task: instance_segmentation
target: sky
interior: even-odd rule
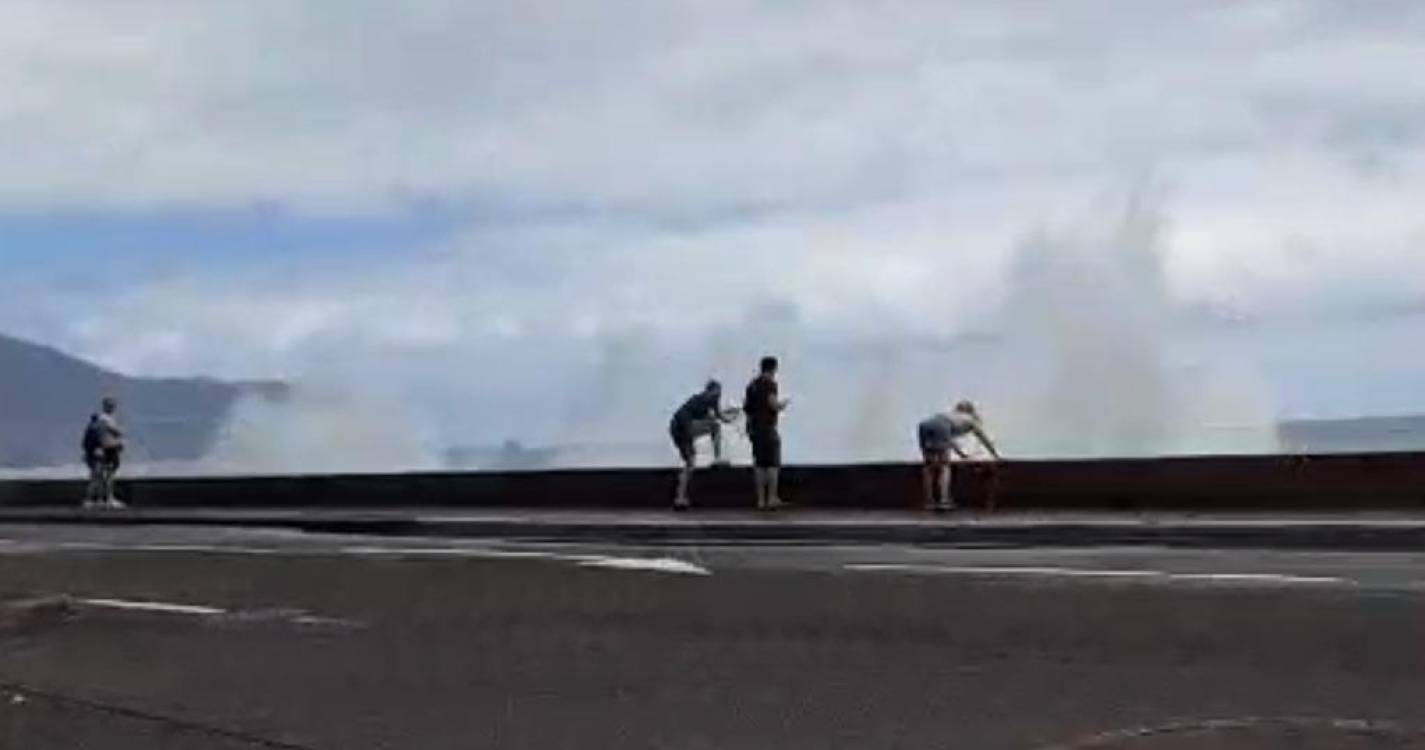
[[[255,2],[11,0],[0,33],[0,331],[43,342],[131,374],[277,378],[300,384],[324,416],[336,408],[383,437],[375,451],[417,465],[449,446],[522,442],[651,446],[658,461],[668,412],[711,374],[739,389],[764,351],[783,355],[791,460],[905,457],[915,418],[967,394],[1024,454],[1259,450],[1258,427],[1277,418],[1425,411],[1425,248],[1425,48],[1425,7],[1410,1],[1157,0],[1153,2],[625,0]]]

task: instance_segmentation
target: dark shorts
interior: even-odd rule
[[[103,469],[112,472],[116,472],[120,466],[122,450],[114,448],[96,451],[85,456],[85,464],[92,471]]]
[[[917,433],[918,442],[922,453],[928,456],[932,454],[945,454],[951,450],[951,437],[942,431],[926,424],[920,424]]]
[[[669,424],[669,435],[682,460],[686,462],[693,460],[695,453],[694,438],[690,424],[676,419]]]
[[[780,468],[782,461],[781,440],[778,431],[774,429],[757,429],[749,430],[748,437],[751,443],[755,468]]]

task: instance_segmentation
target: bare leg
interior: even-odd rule
[[[754,467],[753,473],[758,509],[765,509],[767,506],[767,485],[766,474],[767,470],[759,467]]]
[[[116,479],[117,469],[113,466],[105,466],[103,471],[104,481],[104,494],[103,503],[109,507],[114,508],[121,508],[125,505],[116,497]]]
[[[935,493],[938,476],[938,466],[932,462],[928,462],[922,466],[921,474],[923,490],[924,503],[924,507],[928,509],[934,507],[936,502]]]
[[[715,422],[711,425],[710,434],[713,446],[714,463],[719,464],[723,463],[723,445],[721,427],[719,423]]]
[[[103,482],[102,469],[96,464],[92,464],[90,467],[89,479],[86,487],[84,502],[85,507],[89,507],[101,501],[103,490]]]
[[[97,501],[107,504],[111,502],[113,498],[113,475],[107,466],[101,469],[100,490],[100,496]]]
[[[675,507],[680,508],[686,508],[691,504],[688,495],[688,491],[691,475],[694,469],[693,462],[689,459],[679,470],[677,486],[674,502]]]
[[[949,508],[954,508],[954,502],[951,496],[951,489],[952,469],[950,461],[946,461],[938,467],[939,473],[938,479],[940,492],[940,503],[942,507]]]
[[[767,479],[766,501],[769,508],[776,508],[782,505],[782,501],[779,495],[779,480],[780,468],[769,468],[765,470]]]

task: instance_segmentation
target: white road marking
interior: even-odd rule
[[[1160,571],[1142,570],[1081,569],[1056,567],[946,566],[917,564],[849,564],[844,567],[849,570],[974,575],[1016,575],[1039,576],[1102,577],[1123,578],[1155,578],[1167,575]]]
[[[1168,571],[1136,569],[1106,569],[1020,566],[1016,567],[945,566],[920,564],[848,564],[843,567],[848,570],[867,572],[902,572],[955,575],[1065,577],[1143,579],[1177,581],[1278,583],[1283,584],[1340,584],[1351,583],[1348,579],[1325,576],[1306,576],[1272,573],[1180,573]]]
[[[42,552],[56,548],[74,551],[103,552],[167,552],[244,555],[312,554],[301,550],[285,550],[280,548],[231,545],[171,544],[150,543],[146,544],[119,544],[92,542],[60,542],[54,543],[32,542],[16,546],[15,549],[21,552]]]
[[[1227,582],[1239,581],[1250,582],[1254,581],[1305,584],[1334,584],[1349,583],[1347,579],[1328,576],[1306,576],[1270,573],[1175,573],[1170,576],[1180,580],[1220,581]]]
[[[440,524],[445,523],[466,523],[474,521],[490,520],[486,518],[468,516],[417,516],[415,520],[420,523]]]
[[[283,551],[276,548],[237,546],[180,544],[144,544],[128,546],[123,549],[144,552],[185,552],[194,553],[217,554],[268,555],[279,553]]]
[[[625,570],[636,570],[699,575],[712,575],[708,569],[685,561],[671,558],[635,558],[555,553],[538,551],[517,551],[482,548],[440,547],[393,547],[364,546],[360,547],[343,547],[340,551],[345,554],[364,555],[458,557],[492,559],[539,559],[575,563],[581,566]]]
[[[348,628],[363,627],[358,621],[314,615],[299,609],[279,609],[246,611],[203,605],[157,601],[108,598],[74,598],[74,602],[80,605],[95,608],[198,617],[217,617],[228,616],[258,620],[283,620],[295,625],[329,627],[344,627]]]
[[[181,614],[199,616],[214,616],[227,614],[228,610],[207,606],[154,601],[131,600],[102,598],[82,598],[75,601],[87,606],[93,607],[172,614]]]
[[[452,558],[503,560],[548,560],[604,569],[649,571],[693,575],[712,575],[708,568],[675,558],[641,558],[559,553],[529,550],[507,550],[484,547],[417,546],[394,547],[371,545],[294,549],[216,545],[180,544],[119,544],[88,542],[61,542],[48,545],[41,543],[14,548],[15,551],[43,551],[48,548],[95,552],[142,552],[265,555],[403,557]]]
[[[1153,578],[1165,575],[1162,571],[1134,569],[1104,569],[1052,567],[1007,567],[963,566],[956,569],[956,572],[993,575],[1006,574],[1084,577],[1135,578]]]
[[[670,558],[631,558],[592,556],[578,556],[580,566],[585,567],[605,568],[621,570],[646,571],[705,576],[711,575],[711,571],[706,568],[681,560]]]
[[[497,559],[556,559],[561,556],[552,553],[533,551],[512,551],[473,547],[391,547],[369,546],[347,546],[337,550],[340,554],[363,556],[414,556],[459,557]]]

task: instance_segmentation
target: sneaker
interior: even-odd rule
[[[786,504],[779,498],[771,498],[767,503],[764,509],[767,510],[778,510],[783,508]]]
[[[123,509],[127,507],[126,504],[116,498],[111,498],[105,502],[103,507],[106,507],[110,509]]]
[[[684,511],[691,508],[691,504],[688,498],[675,498],[673,505],[673,509],[676,511]]]
[[[938,513],[950,512],[956,509],[956,504],[951,501],[943,501],[934,505],[933,510]]]

